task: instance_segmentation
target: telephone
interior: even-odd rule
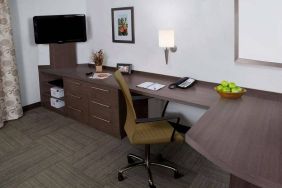
[[[177,87],[182,89],[186,89],[192,87],[193,85],[196,81],[195,79],[187,77],[182,77],[184,78],[181,78],[175,82],[169,85],[169,89],[175,89]]]

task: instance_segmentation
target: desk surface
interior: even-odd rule
[[[200,82],[196,83],[194,87],[186,90],[179,89],[171,90],[166,87],[158,91],[152,91],[136,87],[136,85],[146,81],[152,81],[167,85],[178,78],[139,72],[133,74],[125,77],[132,92],[185,104],[206,107],[208,110],[186,135],[186,142],[200,153],[225,170],[251,183],[264,188],[278,188],[282,187],[282,95],[273,93],[254,90],[248,90],[247,94],[240,99],[236,100],[231,100],[221,99],[213,89],[215,84]],[[84,73],[92,71],[87,66],[81,65],[75,69],[51,70],[45,67],[40,67],[41,72],[56,74],[62,76],[71,77],[82,80],[102,84],[106,84],[113,87],[119,87],[112,77],[105,80],[91,80],[86,77]],[[109,70],[106,72],[113,72]]]

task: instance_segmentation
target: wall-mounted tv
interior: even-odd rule
[[[37,44],[59,43],[76,42],[84,42],[87,40],[86,29],[86,20],[85,15],[81,14],[75,14],[71,15],[57,15],[39,16],[35,16],[33,19],[34,26],[35,42]]]

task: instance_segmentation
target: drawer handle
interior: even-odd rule
[[[109,124],[111,123],[111,122],[102,118],[92,115],[91,115],[93,118],[103,121]]]
[[[107,90],[95,87],[90,87],[93,89],[105,92],[109,92],[109,90]]]
[[[69,94],[70,96],[78,99],[81,99],[81,97],[71,94]]]
[[[93,101],[90,102],[94,104],[95,104],[108,108],[110,108],[110,106],[100,103]]]
[[[71,83],[75,85],[80,86],[81,84],[82,83],[72,81]]]
[[[81,113],[82,111],[78,109],[74,108],[70,106],[67,107],[70,109]]]

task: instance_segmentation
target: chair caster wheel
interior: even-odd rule
[[[149,187],[151,188],[155,188],[157,187],[153,184],[150,184],[149,182]]]
[[[119,172],[118,175],[118,181],[123,181],[124,179],[124,178],[123,174]]]
[[[128,156],[127,158],[128,164],[134,164],[135,162],[132,158]]]
[[[184,175],[182,174],[177,171],[174,173],[174,178],[177,179],[182,177]]]

